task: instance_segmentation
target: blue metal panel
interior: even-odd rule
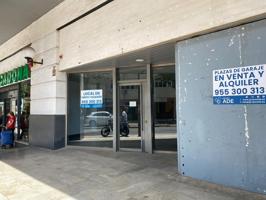
[[[266,106],[253,105],[249,105],[247,108],[247,124],[249,139],[249,143],[246,149],[247,176],[247,188],[253,191],[257,191],[266,194],[266,155],[265,151],[266,143]],[[266,21],[265,20],[249,24],[241,28],[242,36],[243,39],[241,49],[242,55],[243,65],[249,65],[257,63],[266,63]]]
[[[263,150],[266,145],[266,136],[264,131],[266,127],[265,119],[266,109],[265,105],[214,105],[212,97],[212,71],[216,69],[232,68],[240,66],[262,64],[266,64],[266,27],[266,21],[260,21],[255,23],[210,34],[180,42],[176,46],[176,65],[177,95],[178,103],[177,108],[179,139],[179,171],[184,175],[226,185],[264,193],[266,193],[266,169],[266,158],[263,154]]]

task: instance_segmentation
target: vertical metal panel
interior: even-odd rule
[[[241,66],[260,64],[266,63],[266,58],[265,54],[266,50],[266,31],[265,20],[244,26],[226,30],[180,42],[176,45],[177,99],[178,104],[177,106],[179,138],[179,170],[182,174],[193,177],[230,186],[240,187],[248,190],[266,193],[265,171],[266,161],[263,149],[266,145],[265,133],[266,127],[265,119],[266,109],[264,105],[213,105],[212,98],[212,70]],[[245,136],[245,125],[248,125],[250,137],[249,145],[247,147],[247,139]]]
[[[145,132],[144,130],[145,139],[144,137],[145,143],[145,152],[152,153],[152,117],[151,110],[152,106],[151,99],[151,67],[149,63],[147,66],[147,84],[143,84],[144,90],[143,96],[144,100],[144,127]]]
[[[179,55],[180,55],[178,47],[178,45],[176,45],[175,52],[175,63],[176,61],[175,70],[176,89],[176,117],[177,135],[177,168],[179,173],[184,175],[185,172],[183,171],[182,173],[183,168],[182,167],[182,159],[184,156],[185,155],[181,155],[185,152],[181,151],[181,145],[183,145],[182,140],[183,142],[183,138],[181,138],[181,125],[179,122],[179,121],[181,122],[181,105],[179,102],[179,101],[181,97],[180,92],[181,82],[180,84],[181,77],[180,70],[181,66],[179,60],[180,60]]]
[[[113,151],[115,152],[119,150],[119,135],[117,119],[118,119],[117,116],[118,111],[117,102],[118,101],[117,94],[117,69],[115,68],[114,67],[112,71],[113,83]]]
[[[249,143],[246,149],[247,176],[247,185],[246,187],[253,191],[257,191],[266,194],[266,155],[265,151],[266,143],[266,136],[265,132],[266,128],[266,109],[265,105],[248,105],[246,110],[247,114],[247,119],[246,119],[248,131],[249,139]],[[244,66],[252,65],[257,64],[266,64],[266,20],[265,20],[249,24],[245,26],[241,27],[242,43],[241,48],[243,63]]]
[[[66,133],[67,141],[65,142],[68,142],[68,139],[73,136],[78,137],[76,138],[80,139],[80,129],[81,131],[80,122],[80,90],[81,86],[80,84],[81,80],[81,76],[78,74],[68,74],[68,78],[67,95],[67,102],[68,100],[67,107],[67,129]]]

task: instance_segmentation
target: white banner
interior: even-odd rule
[[[101,89],[97,89],[95,90],[81,90],[81,95],[80,104],[82,108],[102,108],[103,100],[103,90]]]
[[[266,95],[266,73],[265,75],[266,64],[249,66],[242,67],[232,68],[213,70],[213,103],[216,104],[264,104],[266,103],[265,99]]]

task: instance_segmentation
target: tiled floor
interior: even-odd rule
[[[67,148],[55,151],[37,148],[26,147],[17,149],[0,150],[0,200],[58,200],[146,200],[247,200],[253,200],[266,199],[266,196],[256,194],[215,185],[185,177],[181,177],[177,173],[176,167],[175,154],[155,154],[151,155],[137,152],[124,152],[114,153],[108,150],[97,150],[89,148]]]

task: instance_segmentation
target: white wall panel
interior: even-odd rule
[[[66,115],[66,98],[57,98],[56,101],[56,106],[55,113],[58,115]]]
[[[36,85],[31,85],[31,99],[32,101],[35,100],[49,98],[55,98],[57,95],[56,85],[56,81],[51,81],[53,82],[48,82]]]
[[[56,78],[58,81],[62,81],[66,82],[67,80],[67,76],[65,72],[59,72],[58,69],[59,68],[57,65]]]
[[[46,99],[32,100],[31,103],[31,115],[54,115],[56,112],[56,99],[54,98],[50,98],[52,99]]]
[[[176,0],[133,0],[116,0],[111,3],[70,25],[60,31],[60,54],[64,56],[60,61],[60,70],[66,70],[77,66],[140,49],[169,41],[175,41],[198,34],[216,30],[239,23],[252,17],[266,13],[266,1],[256,0],[236,0],[232,1],[228,0],[201,0],[203,1],[193,0],[184,1]]]
[[[35,51],[37,55],[38,54],[39,54],[51,49],[57,47],[57,32],[55,31],[51,33],[38,40],[34,41],[31,46]]]
[[[55,32],[39,40],[35,41],[32,45],[36,51],[36,56],[33,58],[37,61],[43,60],[43,65],[35,64],[32,69],[31,84],[31,114],[40,115],[51,115],[66,114],[66,74],[57,70],[58,66],[57,59],[58,51],[58,47],[57,33]],[[45,108],[39,108],[43,106]],[[55,73],[53,72],[55,68]]]
[[[66,89],[67,85],[65,81],[57,81],[56,84],[56,97],[59,98],[66,98],[66,91],[67,91]]]
[[[34,85],[47,82],[54,81],[56,80],[56,77],[51,75],[53,74],[52,73],[54,65],[52,65],[43,67],[40,66],[33,68],[31,76],[31,84]]]
[[[45,115],[46,114],[66,114],[66,82],[58,81],[53,81],[30,86],[32,87],[31,88],[31,114]]]
[[[42,115],[51,114],[55,115],[60,114],[66,114],[66,82],[54,81],[52,82],[48,82],[36,85],[32,85],[31,88],[31,114],[35,114]]]
[[[23,57],[33,57],[35,54],[35,52],[33,48],[29,47],[27,47],[18,52],[12,56],[0,62],[0,74],[11,70],[15,68],[17,68],[22,65],[25,65],[27,62],[25,58]]]
[[[62,98],[46,98],[48,99],[43,99],[35,100],[31,101],[31,115],[65,115],[66,103],[66,99]]]
[[[51,65],[56,65],[57,63],[57,48],[54,48],[50,49],[40,54],[36,54],[34,58],[36,62],[37,61],[41,61],[42,58],[43,60],[43,65],[39,65],[39,64],[34,65],[35,68],[39,67]]]

